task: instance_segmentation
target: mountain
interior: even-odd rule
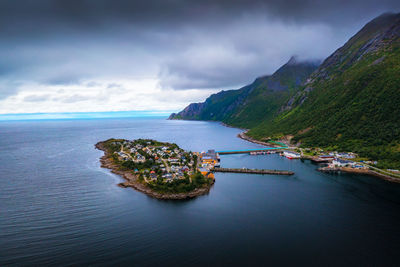
[[[222,91],[207,98],[205,102],[201,103],[193,103],[177,114],[173,113],[169,119],[204,120],[208,120],[221,121],[231,125],[246,128],[250,128],[257,125],[261,122],[276,115],[279,111],[280,107],[286,102],[288,98],[296,93],[299,87],[306,79],[319,65],[314,62],[300,62],[296,57],[292,57],[289,61],[273,74],[269,76],[258,77],[253,83],[236,90]]]
[[[246,135],[256,139],[289,139],[294,143],[304,147],[321,147],[331,150],[352,151],[369,158],[378,160],[378,168],[400,168],[400,14],[384,14],[371,21],[330,56],[313,72],[302,71],[297,83],[293,83],[293,75],[282,79],[283,75],[277,72],[239,90],[223,92],[211,96],[203,103],[195,105],[196,111],[193,115],[183,112],[171,117],[197,119],[210,119],[219,120],[232,125],[250,128]],[[279,77],[280,85],[287,85],[283,90],[277,90],[278,87],[272,86],[274,78]],[[212,114],[206,109],[211,106],[219,106],[212,109]],[[280,69],[285,69],[289,63]]]
[[[383,14],[367,24],[343,46],[326,59],[316,71],[309,78],[304,88],[288,101],[286,111],[276,117],[269,123],[262,123],[252,128],[247,134],[258,139],[267,137],[278,138],[285,135],[293,135],[293,142],[308,146],[328,147],[333,149],[354,151],[371,158],[380,159],[379,163],[381,167],[394,168],[400,167],[400,14]]]

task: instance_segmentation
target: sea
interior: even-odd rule
[[[289,170],[296,173],[291,176],[215,173],[216,182],[208,194],[191,200],[167,201],[154,199],[132,189],[117,187],[123,179],[100,166],[99,159],[104,153],[93,146],[98,142],[110,138],[148,138],[175,143],[184,149],[193,151],[250,149],[261,147],[236,137],[242,130],[223,126],[216,122],[168,120],[164,117],[80,119],[11,121],[0,122],[0,266],[300,266],[400,266],[400,184],[393,184],[374,177],[350,174],[330,174],[317,172],[318,165],[306,160],[290,160],[277,154],[261,155],[238,154],[221,156],[221,167]]]

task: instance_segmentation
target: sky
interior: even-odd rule
[[[129,111],[178,111],[190,103],[203,101],[208,96],[223,89],[235,89],[252,82],[256,77],[271,74],[295,54],[302,60],[323,60],[342,45],[366,23],[383,12],[400,12],[400,1],[386,0],[375,1],[367,0],[328,1],[324,0],[289,1],[277,0],[268,1],[234,0],[162,0],[158,1],[116,0],[1,0],[0,8],[0,114]]]

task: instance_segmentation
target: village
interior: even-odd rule
[[[384,169],[377,167],[379,166],[377,161],[364,158],[353,152],[340,152],[332,150],[326,150],[316,147],[312,147],[306,148],[294,146],[290,146],[290,142],[286,140],[281,140],[277,141],[273,140],[269,140],[265,142],[257,140],[246,136],[246,131],[238,134],[238,137],[247,141],[265,146],[268,148],[253,149],[249,149],[241,151],[224,151],[219,154],[226,154],[247,153],[251,155],[259,155],[274,154],[276,153],[289,159],[305,159],[310,160],[315,163],[321,164],[318,170],[324,172],[338,173],[342,172],[355,173],[360,173],[370,175],[377,176],[386,180],[396,182],[400,182],[400,169]]]
[[[399,182],[400,175],[400,171],[396,169],[381,169],[376,166],[379,162],[360,157],[356,153],[350,152],[326,151],[320,148],[306,148],[290,147],[281,145],[283,146],[273,148],[255,149],[251,151],[242,151],[248,153],[251,155],[262,155],[280,153],[278,154],[291,160],[294,159],[306,159],[318,164],[321,164],[317,170],[324,172],[335,173],[343,172],[365,174],[377,176],[389,181]],[[239,151],[229,152],[224,151],[224,153],[243,153]]]
[[[200,173],[206,178],[214,179],[214,175],[210,170],[215,167],[219,167],[219,163],[220,159],[218,154],[213,149],[203,153],[193,152],[187,152],[180,148],[176,144],[164,143],[147,139],[132,140],[134,141],[122,140],[118,140],[114,141],[109,145],[120,148],[112,154],[114,158],[123,164],[122,165],[131,169],[142,178],[147,183],[159,181],[166,183],[170,183],[174,181],[189,178],[196,173]]]
[[[291,149],[288,147],[283,150],[271,150],[265,151],[249,152],[250,155],[262,155],[279,153],[280,155],[285,157],[289,159],[308,159],[316,163],[326,163],[329,168],[347,167],[354,168],[362,169],[367,168],[366,164],[374,165],[378,163],[375,161],[369,161],[357,160],[358,156],[357,154],[350,152],[339,152],[335,151],[331,152],[326,152],[321,149],[314,149],[316,150],[297,148]]]
[[[378,163],[375,161],[369,161],[357,160],[358,156],[357,154],[350,152],[339,152],[335,151],[331,152],[324,152],[323,150],[319,149],[310,153],[310,149],[301,149],[299,153],[291,151],[283,151],[282,155],[290,159],[309,159],[313,162],[318,163],[326,163],[329,168],[347,167],[351,168],[360,169],[364,169],[368,168],[365,164],[371,164],[373,165]]]
[[[391,181],[398,182],[400,177],[400,171],[395,169],[389,169],[385,170],[377,168],[376,166],[379,162],[361,158],[356,153],[350,152],[325,151],[318,148],[301,148],[297,148],[296,151],[282,151],[280,154],[290,159],[308,159],[315,163],[322,164],[317,170],[322,172],[335,173],[345,172],[350,173],[368,174],[369,175],[378,176],[386,180]]]
[[[256,149],[223,151],[208,150],[207,152],[198,152],[186,151],[171,143],[164,143],[149,139],[126,140],[116,139],[109,143],[109,148],[112,152],[112,157],[116,163],[135,174],[141,182],[149,186],[153,189],[166,189],[174,191],[177,186],[183,187],[182,183],[186,184],[187,188],[186,191],[192,190],[208,180],[214,182],[214,172],[230,172],[264,174],[275,174],[290,175],[294,173],[286,171],[268,170],[232,169],[220,168],[220,155],[242,153],[247,153],[251,155],[270,154],[278,153],[283,156],[289,159],[308,159],[315,163],[322,164],[317,170],[324,172],[341,172],[360,173],[378,175],[384,178],[393,177],[397,177],[398,170],[393,170],[387,171],[376,168],[377,161],[364,160],[354,153],[349,152],[326,151],[316,148],[311,149],[307,148],[273,147]]]

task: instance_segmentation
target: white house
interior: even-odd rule
[[[334,166],[341,167],[352,166],[356,165],[356,162],[340,159],[339,158],[335,158],[332,162],[333,167]]]

